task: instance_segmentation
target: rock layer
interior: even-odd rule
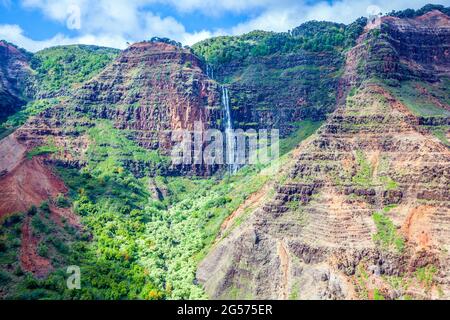
[[[367,80],[371,70],[385,74],[387,78],[394,78],[396,68],[407,62],[411,68],[408,78],[419,70],[433,71],[427,79],[431,81],[440,80],[435,77],[448,75],[448,58],[444,49],[449,45],[447,17],[436,11],[415,19],[385,18],[383,24],[391,42],[386,42],[386,34],[380,38],[374,38],[374,32],[368,29],[358,40],[358,44],[348,53],[345,72],[340,83],[339,94],[340,105],[313,139],[299,149],[287,179],[281,178],[274,196],[258,208],[239,226],[231,229],[230,235],[219,239],[199,266],[197,276],[211,298],[306,299],[404,298],[444,298],[450,296],[448,253],[450,234],[450,150],[420,125],[421,119],[415,115],[383,86]],[[394,48],[396,63],[386,57],[377,44]],[[436,270],[431,276],[431,282],[425,285],[418,275],[425,270]],[[413,29],[416,24],[424,22],[424,27]],[[414,44],[414,33],[420,41]]]
[[[0,122],[10,115],[17,111],[25,102],[26,97],[30,95],[30,93],[26,91],[30,88],[27,85],[29,79],[31,75],[31,69],[29,65],[29,59],[24,51],[21,50],[11,44],[4,41],[0,41]]]
[[[347,107],[339,108],[318,134],[302,151],[286,183],[279,186],[274,199],[255,212],[243,225],[217,244],[199,267],[198,277],[212,298],[236,298],[282,299],[290,295],[300,298],[329,299],[358,297],[364,289],[358,287],[355,274],[363,266],[368,270],[375,270],[374,279],[381,274],[388,276],[414,277],[416,256],[426,252],[439,266],[442,279],[448,278],[446,263],[448,256],[440,251],[449,246],[450,197],[448,188],[450,177],[450,151],[433,137],[418,130],[414,117],[381,87],[369,86],[347,103]],[[406,250],[399,254],[379,247],[373,239],[378,230],[372,214],[395,205],[387,215],[401,230],[406,242]],[[447,297],[450,287],[446,279],[439,287]],[[418,217],[413,227],[409,223],[414,216]],[[404,291],[405,296],[419,293]],[[394,291],[388,291],[387,296],[395,295]]]

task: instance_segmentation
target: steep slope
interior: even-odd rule
[[[2,109],[6,112],[0,118],[0,138],[7,136],[23,124],[30,118],[46,110],[54,107],[66,101],[72,92],[78,88],[81,84],[96,75],[117,56],[119,50],[94,46],[77,45],[54,47],[42,50],[34,54],[25,51],[5,42],[1,43],[5,45],[2,52],[6,52],[1,62],[4,66],[0,76],[3,80],[0,89],[2,96]]]
[[[282,136],[287,136],[295,130],[297,122],[305,119],[322,120],[335,108],[339,77],[345,61],[344,50],[350,48],[363,29],[367,19],[362,18],[349,25],[313,21],[303,24],[291,31],[282,33],[255,31],[241,36],[219,37],[206,40],[193,46],[193,50],[206,61],[209,76],[229,86],[230,99],[233,127],[245,129],[272,128],[279,129]]]
[[[60,194],[68,192],[62,181],[54,175],[50,169],[45,166],[45,157],[34,157],[31,159],[27,158],[26,148],[18,142],[14,134],[4,139],[0,145],[0,173],[0,187],[2,191],[0,195],[0,217],[9,213],[25,212],[33,205],[39,206],[43,202]]]
[[[122,146],[117,151],[125,156],[119,156],[123,166],[142,176],[147,170],[167,170],[167,165],[162,163],[150,164],[163,161],[132,146],[134,142],[146,148],[165,154],[169,153],[173,144],[171,137],[172,132],[179,129],[193,130],[195,121],[201,122],[204,128],[221,126],[217,122],[222,116],[218,86],[202,72],[201,63],[194,55],[187,50],[172,44],[157,42],[143,42],[134,45],[125,51],[111,64],[97,76],[80,87],[70,99],[59,100],[54,104],[44,104],[42,110],[18,129],[11,138],[2,140],[1,145],[12,168],[2,168],[3,176],[11,172],[24,161],[25,156],[18,153],[13,162],[6,151],[13,140],[16,146],[25,152],[38,151],[47,148],[61,152],[50,151],[46,161],[80,167],[90,161],[103,161],[109,154],[96,155],[88,152],[102,137],[97,134],[110,123],[122,138],[122,143],[128,143],[133,150],[132,154]],[[75,46],[66,51],[63,58],[54,54],[66,48],[48,49],[44,52],[39,53],[37,59],[41,59],[41,69],[45,66],[55,73],[48,61],[54,59],[58,61],[81,50],[92,50]],[[72,67],[60,74],[64,79],[55,92],[62,92],[72,94],[67,88],[77,71]],[[47,86],[56,82],[55,77],[46,79]],[[138,157],[138,152],[143,153],[142,157]],[[38,184],[29,186],[39,188]],[[102,51],[106,49],[93,48]]]
[[[208,79],[201,69],[201,63],[189,50],[163,42],[141,42],[133,45],[123,52],[118,59],[98,76],[78,90],[76,97],[76,103],[79,110],[90,115],[94,118],[103,118],[112,120],[116,128],[130,130],[134,139],[142,146],[151,149],[159,148],[163,151],[167,151],[171,145],[169,132],[174,130],[183,129],[193,130],[195,121],[202,122],[204,127],[217,127],[216,120],[221,118],[221,106],[219,92],[216,84]]]
[[[116,49],[102,47],[82,45],[72,45],[68,46],[60,46],[48,48],[37,52],[33,56],[31,60],[31,65],[36,74],[35,77],[35,95],[37,99],[49,98],[69,95],[70,91],[76,89],[84,82],[91,79],[106,67],[110,62],[116,58],[120,51]]]
[[[338,109],[320,132],[319,136],[304,147],[287,181],[278,187],[274,199],[256,212],[244,224],[216,246],[199,268],[198,277],[211,297],[220,298],[226,297],[285,298],[292,296],[300,298],[364,298],[363,292],[388,287],[389,291],[383,291],[387,298],[398,298],[398,294],[378,277],[381,273],[388,278],[398,276],[406,283],[408,278],[414,279],[416,269],[432,264],[438,268],[441,280],[448,277],[446,267],[448,256],[443,250],[448,247],[449,228],[448,185],[449,150],[433,137],[420,131],[410,113],[381,87],[369,86],[349,100],[345,108]],[[385,225],[379,225],[374,215],[380,212],[394,222],[393,235],[384,234]],[[363,267],[366,274],[374,273],[375,286],[368,281],[360,289],[358,282],[362,272]],[[449,293],[449,284],[446,280],[438,285],[446,297]],[[425,294],[413,287],[403,292],[399,295]],[[379,244],[374,239],[377,234],[382,238]],[[274,279],[267,283],[266,278]],[[397,227],[403,227],[398,233]]]
[[[0,142],[0,201],[0,298],[118,299],[187,299],[212,298],[318,298],[322,299],[367,298],[443,298],[450,296],[448,261],[450,153],[445,145],[448,134],[448,65],[448,16],[434,10],[411,18],[384,17],[380,28],[363,27],[364,18],[349,26],[315,21],[283,34],[256,32],[240,37],[215,38],[202,44],[196,53],[221,59],[201,61],[192,51],[176,43],[160,39],[134,44],[117,56],[107,49],[75,46],[45,50],[39,54],[37,66],[42,82],[34,86],[40,99],[27,106],[12,127],[26,123]],[[243,168],[235,176],[186,177],[182,175],[210,175],[217,169],[198,166],[172,167],[167,156],[172,148],[171,131],[178,129],[193,129],[196,121],[202,121],[204,128],[224,128],[219,80],[229,88],[235,128],[279,128],[285,136],[296,129],[296,134],[283,141],[281,164],[281,172],[275,178],[271,169],[260,165]],[[66,290],[66,265],[79,264],[83,273],[83,290]],[[334,111],[323,127],[290,154],[288,149],[313,133],[319,125],[304,118],[322,119]]]
[[[415,115],[396,97],[389,92],[395,88],[387,86],[377,76],[402,81],[419,75],[430,81],[445,81],[449,58],[441,48],[449,45],[447,17],[439,12],[431,12],[415,19],[383,18],[381,31],[367,29],[347,56],[347,63],[340,86],[341,104],[315,137],[302,147],[288,178],[282,179],[273,198],[266,201],[226,237],[219,241],[199,266],[197,276],[211,298],[309,299],[400,298],[441,298],[450,296],[448,261],[450,200],[449,185],[450,150],[421,125],[421,118]],[[381,48],[399,46],[399,39],[406,39],[404,46],[415,46],[415,51],[405,48],[395,52],[394,60],[386,58]],[[433,71],[433,77],[425,75],[431,67]],[[399,67],[406,68],[397,78]]]
[[[26,99],[30,96],[30,92],[27,92],[26,86],[31,76],[31,69],[29,63],[29,54],[22,50],[7,42],[2,40],[0,43],[0,124],[10,115],[17,111],[20,107],[26,103]]]

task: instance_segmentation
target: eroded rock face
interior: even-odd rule
[[[435,298],[450,296],[450,272],[448,268],[450,239],[450,196],[448,188],[450,184],[450,150],[421,126],[421,120],[383,87],[365,80],[361,65],[370,68],[374,58],[369,51],[373,34],[367,29],[354,48],[348,53],[345,72],[340,83],[339,106],[315,137],[302,145],[286,178],[281,178],[272,198],[263,202],[244,223],[230,231],[230,235],[217,241],[209,254],[199,265],[197,277],[211,298],[304,299],[339,299],[372,298],[379,295],[392,299],[404,297]],[[408,38],[396,57],[397,61],[413,61],[416,72],[418,64],[432,69],[435,75],[447,74],[448,57],[431,58],[436,54],[445,54],[438,46],[440,40],[444,49],[449,45],[448,27],[440,13],[433,12],[415,19],[426,22],[422,29],[411,29],[415,21],[386,18],[385,23],[391,28],[396,28],[391,40]],[[418,270],[433,270],[436,268],[432,284],[427,286],[417,279]],[[382,233],[387,224],[395,236],[388,241]],[[393,279],[412,284],[399,287],[392,286]],[[358,91],[347,97],[350,89],[362,83]],[[387,220],[380,224],[376,213],[381,213]],[[420,33],[419,43],[414,44],[413,33]],[[380,65],[389,68],[391,59]],[[426,41],[426,34],[433,36]]]
[[[8,116],[17,111],[19,107],[25,104],[25,99],[29,94],[27,84],[31,75],[31,71],[26,53],[20,50],[14,46],[4,41],[0,41],[0,121],[5,119]]]
[[[127,132],[127,137],[146,149],[157,150],[163,155],[170,155],[176,141],[171,135],[179,130],[193,131],[197,122],[203,130],[210,128],[223,129],[220,121],[224,111],[221,104],[220,89],[215,81],[209,79],[203,71],[200,60],[187,49],[161,42],[141,42],[133,45],[121,53],[117,59],[91,80],[85,83],[68,99],[59,105],[48,109],[26,123],[17,133],[18,139],[30,148],[44,143],[50,135],[54,137],[59,146],[72,149],[71,155],[66,154],[60,159],[62,163],[73,166],[82,166],[84,161],[82,156],[91,142],[85,134],[80,135],[80,128],[89,129],[102,120],[110,120],[115,128]],[[211,174],[210,169],[200,165],[194,166],[188,165],[170,170],[185,174],[195,173],[200,175]],[[142,176],[147,163],[129,161],[123,164],[138,176]]]
[[[424,15],[413,19],[402,19],[394,17],[383,17],[381,21],[380,29],[372,35],[370,41],[371,49],[367,51],[367,62],[364,74],[370,76],[376,75],[383,78],[400,80],[417,79],[428,81],[438,81],[441,76],[450,76],[450,18],[446,15],[439,11],[435,10]]]
[[[98,76],[84,85],[76,94],[76,111],[89,114],[94,118],[103,118],[113,120],[117,128],[133,131],[133,137],[142,147],[167,151],[172,145],[170,138],[171,131],[183,129],[193,130],[195,121],[202,122],[203,128],[217,127],[216,120],[222,117],[219,91],[216,83],[207,78],[201,68],[201,63],[189,50],[164,43],[149,43],[145,42],[133,45],[122,53],[119,58]]]
[[[411,114],[381,87],[369,86],[347,103],[345,107],[339,108],[315,138],[306,145],[296,161],[287,181],[277,188],[275,196],[227,238],[220,241],[199,267],[198,277],[212,298],[251,297],[266,299],[284,299],[292,295],[299,298],[328,299],[359,298],[362,291],[377,288],[367,284],[367,288],[360,288],[357,280],[359,268],[365,268],[367,273],[373,272],[375,280],[380,281],[376,275],[414,277],[415,255],[425,250],[432,255],[444,278],[448,277],[446,262],[449,256],[439,251],[448,247],[450,238],[448,220],[450,213],[448,187],[450,180],[450,151],[433,137],[418,130]],[[407,246],[402,253],[381,248],[372,237],[378,232],[372,214],[394,206],[387,214],[401,231]],[[450,286],[446,279],[439,287],[448,296]],[[411,216],[418,219],[411,226]],[[405,294],[419,294],[412,289]]]
[[[281,136],[288,136],[296,127],[294,123],[308,118],[316,120],[323,120],[328,112],[332,112],[336,103],[336,94],[339,80],[336,76],[344,61],[344,57],[337,52],[319,53],[304,51],[289,54],[282,54],[266,57],[254,57],[247,61],[232,61],[222,66],[215,72],[221,80],[230,81],[229,85],[233,124],[235,128],[250,129],[279,129]]]
[[[413,76],[418,76],[422,79],[425,77],[437,79],[441,76],[450,74],[450,17],[439,11],[435,10],[415,19],[401,19],[389,17],[385,18],[385,25],[386,31],[392,38],[391,43],[399,55],[401,63],[407,66]]]

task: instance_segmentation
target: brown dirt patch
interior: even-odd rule
[[[40,256],[37,253],[37,248],[39,241],[39,239],[33,235],[31,224],[31,220],[28,216],[22,227],[22,237],[20,254],[20,258],[21,268],[25,271],[30,272],[34,275],[38,277],[44,277],[48,275],[52,268],[50,260]]]
[[[75,214],[71,208],[61,208],[51,205],[50,208],[51,213],[50,218],[58,225],[62,227],[63,225],[62,220],[65,219],[71,225],[76,227],[81,228],[81,224],[79,216]]]
[[[261,204],[266,198],[267,193],[268,193],[272,186],[270,183],[266,183],[260,190],[252,194],[231,214],[224,220],[221,226],[220,231],[220,235],[223,235],[233,224],[236,219],[244,213],[254,209],[258,208]]]
[[[430,227],[430,216],[434,213],[435,209],[434,207],[427,205],[422,205],[412,209],[408,214],[400,230],[407,239],[409,243],[417,244],[419,248],[423,248],[430,247],[432,244],[431,232]]]
[[[26,211],[32,205],[39,205],[50,197],[54,197],[62,193],[66,193],[67,189],[62,181],[48,168],[43,163],[44,157],[34,157],[32,160],[25,159],[10,172],[0,178],[0,209],[0,217],[7,214]]]

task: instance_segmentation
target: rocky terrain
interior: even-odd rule
[[[197,275],[212,298],[308,299],[409,298],[443,298],[449,295],[448,269],[449,209],[449,171],[450,151],[438,139],[420,126],[420,120],[403,104],[384,87],[367,76],[368,69],[396,80],[396,71],[403,67],[411,71],[405,77],[430,72],[427,81],[440,81],[439,77],[449,77],[449,56],[445,54],[449,39],[448,16],[436,11],[414,19],[382,18],[381,35],[374,36],[369,28],[358,40],[358,44],[348,53],[342,91],[351,92],[316,135],[301,146],[293,168],[275,189],[275,194],[271,200],[264,199],[245,222],[219,241],[200,265]],[[396,49],[396,59],[380,58],[380,45]],[[411,42],[421,38],[427,44],[424,49],[411,50]],[[429,281],[413,281],[424,274],[432,275]],[[364,60],[368,61],[362,75],[359,67]]]
[[[34,55],[5,42],[0,43],[0,298],[25,299],[204,299],[440,299],[450,297],[449,245],[450,233],[450,20],[447,7],[428,6],[420,10],[391,13],[375,23],[362,18],[349,25],[325,22],[308,22],[286,33],[254,32],[242,36],[211,38],[189,48],[167,39],[156,38],[131,45],[124,51],[90,46],[51,47]],[[233,175],[223,166],[171,165],[169,157],[175,142],[172,133],[181,129],[193,130],[198,122],[204,128],[227,129],[225,87],[229,94],[229,116],[233,129],[280,129],[282,157],[270,164],[244,167]],[[83,272],[83,290],[72,291],[64,287],[66,265],[80,265]]]
[[[26,84],[30,76],[31,70],[29,63],[29,58],[26,52],[17,48],[13,45],[4,41],[0,41],[0,121],[4,121],[6,117],[17,111],[20,107],[24,105],[26,100],[30,93],[26,89]]]
[[[221,102],[217,85],[213,82],[203,73],[201,61],[187,50],[170,44],[162,43],[143,42],[133,45],[122,53],[113,63],[94,79],[83,85],[76,93],[76,99],[77,111],[90,114],[93,118],[103,118],[112,120],[116,128],[129,130],[139,145],[151,149],[159,149],[166,152],[170,150],[172,145],[171,138],[168,134],[173,131],[184,129],[193,130],[195,121],[201,122],[204,130],[209,127],[219,127],[216,122],[221,116]]]

